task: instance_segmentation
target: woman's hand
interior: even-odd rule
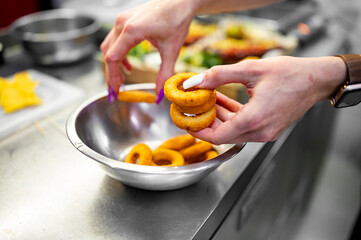
[[[194,15],[193,8],[195,7],[187,1],[171,0],[154,0],[132,10],[119,14],[114,27],[107,36],[101,45],[101,50],[104,56],[105,62],[105,70],[107,83],[116,93],[124,81],[124,77],[118,65],[121,64],[129,70],[131,68],[126,59],[129,50],[144,40],[150,41],[153,46],[157,48],[160,54],[162,61],[156,83],[156,92],[159,93],[166,79],[173,75],[173,69],[181,47],[187,35],[189,26]]]
[[[198,132],[189,132],[193,136],[215,144],[249,142],[263,142],[276,140],[283,131],[315,104],[319,101],[329,98],[339,86],[343,83],[346,76],[346,71],[344,63],[340,58],[334,57],[310,58],[279,57],[260,60],[247,60],[232,65],[216,66],[205,72],[204,81],[196,87],[203,88],[212,88],[229,83],[241,83],[245,85],[250,98],[249,102],[243,105],[221,94],[217,94],[217,117],[220,121],[216,121],[209,127]]]

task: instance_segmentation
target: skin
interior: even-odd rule
[[[121,13],[117,16],[114,28],[109,33],[101,45],[101,50],[104,56],[106,79],[108,85],[117,93],[120,87],[124,82],[124,76],[119,68],[119,64],[130,71],[131,67],[125,58],[129,50],[144,40],[149,40],[153,46],[157,48],[160,54],[162,61],[156,81],[156,92],[159,93],[167,79],[174,74],[174,66],[178,56],[181,47],[188,33],[189,26],[194,16],[198,14],[211,13],[215,13],[234,10],[243,10],[257,7],[276,2],[276,0],[229,0],[225,1],[211,0],[153,0],[132,10]]]
[[[315,104],[319,101],[328,99],[344,83],[346,75],[346,69],[342,59],[334,57],[310,58],[277,57],[261,60],[248,60],[232,65],[216,66],[205,72],[205,80],[198,88],[212,88],[229,83],[243,83],[246,87],[251,99],[247,104],[243,105],[221,94],[217,94],[217,116],[222,122],[215,121],[210,127],[197,132],[188,132],[195,137],[215,144],[249,142],[265,142],[277,139],[283,131]],[[141,6],[118,15],[114,27],[101,45],[105,61],[106,80],[109,86],[117,92],[125,80],[119,68],[119,64],[130,71],[131,67],[127,61],[126,56],[130,49],[146,39],[159,50],[162,61],[156,83],[156,92],[159,93],[167,79],[174,74],[173,69],[181,47],[188,33],[188,28],[194,16],[199,14],[250,9],[277,2],[276,0],[153,0]]]
[[[247,60],[236,64],[223,66],[216,66],[205,72],[204,82],[197,86],[201,88],[212,88],[229,83],[241,83],[245,85],[250,96],[249,102],[243,105],[217,92],[217,116],[222,122],[215,121],[210,127],[197,132],[188,132],[193,136],[215,144],[249,142],[264,142],[276,140],[283,131],[315,104],[320,101],[329,99],[344,82],[346,77],[346,68],[342,60],[337,57],[303,58],[288,57],[276,57],[260,60]]]

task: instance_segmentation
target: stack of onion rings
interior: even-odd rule
[[[159,147],[152,151],[146,144],[138,144],[134,146],[126,157],[125,162],[134,164],[154,166],[160,166],[164,167],[173,166],[180,166],[203,161],[206,161],[215,157],[219,155],[213,148],[213,144],[203,141],[198,141],[192,136],[188,134],[184,135],[177,136],[163,142]]]
[[[216,91],[213,89],[198,89],[192,88],[184,90],[182,86],[183,82],[197,73],[179,73],[166,80],[164,87],[164,93],[168,100],[172,102],[170,109],[170,113],[172,120],[176,126],[184,130],[197,131],[204,129],[212,124],[216,117],[216,109],[215,105],[216,99]]]
[[[138,90],[132,90],[128,91],[120,91],[117,96],[118,100],[128,102],[138,102],[155,103],[156,101],[156,96],[153,94],[149,92]]]

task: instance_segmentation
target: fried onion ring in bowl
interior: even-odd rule
[[[171,104],[170,108],[170,112],[171,118],[175,125],[180,128],[189,131],[199,131],[207,127],[212,124],[216,117],[216,106],[215,106],[209,111],[205,113],[192,116],[192,115],[188,116],[179,111],[174,105],[175,104]]]
[[[182,85],[184,81],[193,76],[198,75],[195,73],[177,73],[166,81],[164,87],[164,93],[168,100],[179,105],[184,106],[195,106],[203,104],[210,100],[210,99],[215,93],[215,89],[196,89],[192,88],[185,90],[183,89]]]
[[[138,90],[132,90],[130,91],[120,91],[117,96],[118,98],[118,100],[126,102],[138,102],[155,103],[156,101],[156,96],[153,94],[149,92]]]
[[[124,161],[127,163],[129,163],[141,165],[151,165],[152,161],[152,151],[149,147],[148,145],[142,143],[135,145],[131,150]],[[138,159],[138,164],[137,162]]]
[[[158,148],[154,150],[152,156],[152,166],[161,166],[165,167],[176,166],[180,166],[184,165],[184,160],[183,156],[179,152],[172,150],[164,148]]]
[[[217,151],[213,150],[211,150],[209,151],[201,154],[201,155],[185,160],[185,162],[188,166],[188,164],[196,163],[209,160],[218,156],[218,155]]]
[[[179,151],[186,161],[189,159],[191,159],[196,157],[211,150],[213,148],[213,144],[210,143],[205,141],[198,141],[197,143],[187,148],[183,149]]]
[[[205,161],[209,160],[218,156],[218,155],[217,151],[213,150],[211,150],[205,153],[205,158],[204,162]]]
[[[195,144],[196,140],[192,135],[188,134],[183,134],[185,135],[180,135],[169,139],[163,142],[159,147],[173,150],[179,150],[190,146],[194,144]]]

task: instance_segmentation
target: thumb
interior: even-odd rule
[[[240,83],[244,84],[251,76],[249,71],[246,66],[249,65],[246,60],[235,64],[221,65],[215,66],[204,72],[204,79],[202,83],[196,86],[202,88],[215,88],[222,85],[232,83]]]

